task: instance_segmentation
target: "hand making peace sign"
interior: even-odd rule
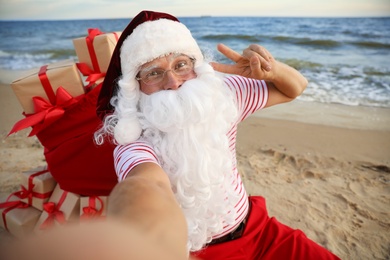
[[[268,80],[272,80],[272,69],[275,61],[273,57],[268,50],[261,46],[256,44],[252,44],[242,52],[244,54],[240,54],[223,44],[218,44],[217,49],[224,55],[236,64],[225,64],[213,62],[211,64],[215,70],[224,73],[240,75],[246,77],[250,78]]]

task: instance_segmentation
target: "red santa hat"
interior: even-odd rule
[[[106,114],[112,114],[114,109],[110,103],[112,96],[117,94],[117,82],[121,77],[125,78],[126,82],[133,85],[135,90],[139,91],[139,82],[135,79],[141,65],[160,57],[173,53],[182,53],[196,59],[197,62],[203,62],[203,56],[199,47],[188,28],[173,16],[168,14],[150,11],[142,11],[137,15],[123,31],[118,41],[110,62],[97,103],[97,114],[102,120]]]

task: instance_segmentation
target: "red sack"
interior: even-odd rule
[[[84,95],[78,102],[65,111],[64,115],[52,124],[38,133],[37,136],[41,143],[45,148],[44,154],[51,174],[63,190],[86,196],[107,196],[118,181],[115,173],[113,159],[113,151],[116,145],[106,142],[102,145],[96,145],[93,138],[94,132],[101,126],[101,121],[96,114],[96,105],[101,86],[101,84]]]

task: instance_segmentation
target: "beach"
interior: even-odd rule
[[[295,100],[295,101],[260,111],[253,115],[239,126],[237,148],[238,166],[248,193],[265,197],[269,214],[281,222],[296,229],[300,229],[310,238],[344,259],[389,259],[390,255],[390,170],[390,109],[327,104]],[[23,118],[22,110],[9,85],[0,83],[0,96],[2,109],[0,111],[0,131],[1,135],[0,150],[0,194],[5,195],[19,188],[19,177],[21,172],[45,164],[43,148],[35,137],[27,137],[30,129],[5,137],[15,122]],[[0,236],[6,236],[5,230],[1,230]]]

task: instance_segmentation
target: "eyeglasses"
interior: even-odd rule
[[[183,78],[187,77],[187,76],[193,72],[195,60],[196,59],[185,56],[181,56],[175,61],[174,65],[171,70],[166,70],[158,68],[154,69],[147,69],[147,68],[142,70],[137,74],[140,75],[136,77],[136,80],[140,81],[140,80],[147,85],[155,85],[160,83],[164,80],[165,76],[168,71],[172,71],[172,73],[178,77]]]

